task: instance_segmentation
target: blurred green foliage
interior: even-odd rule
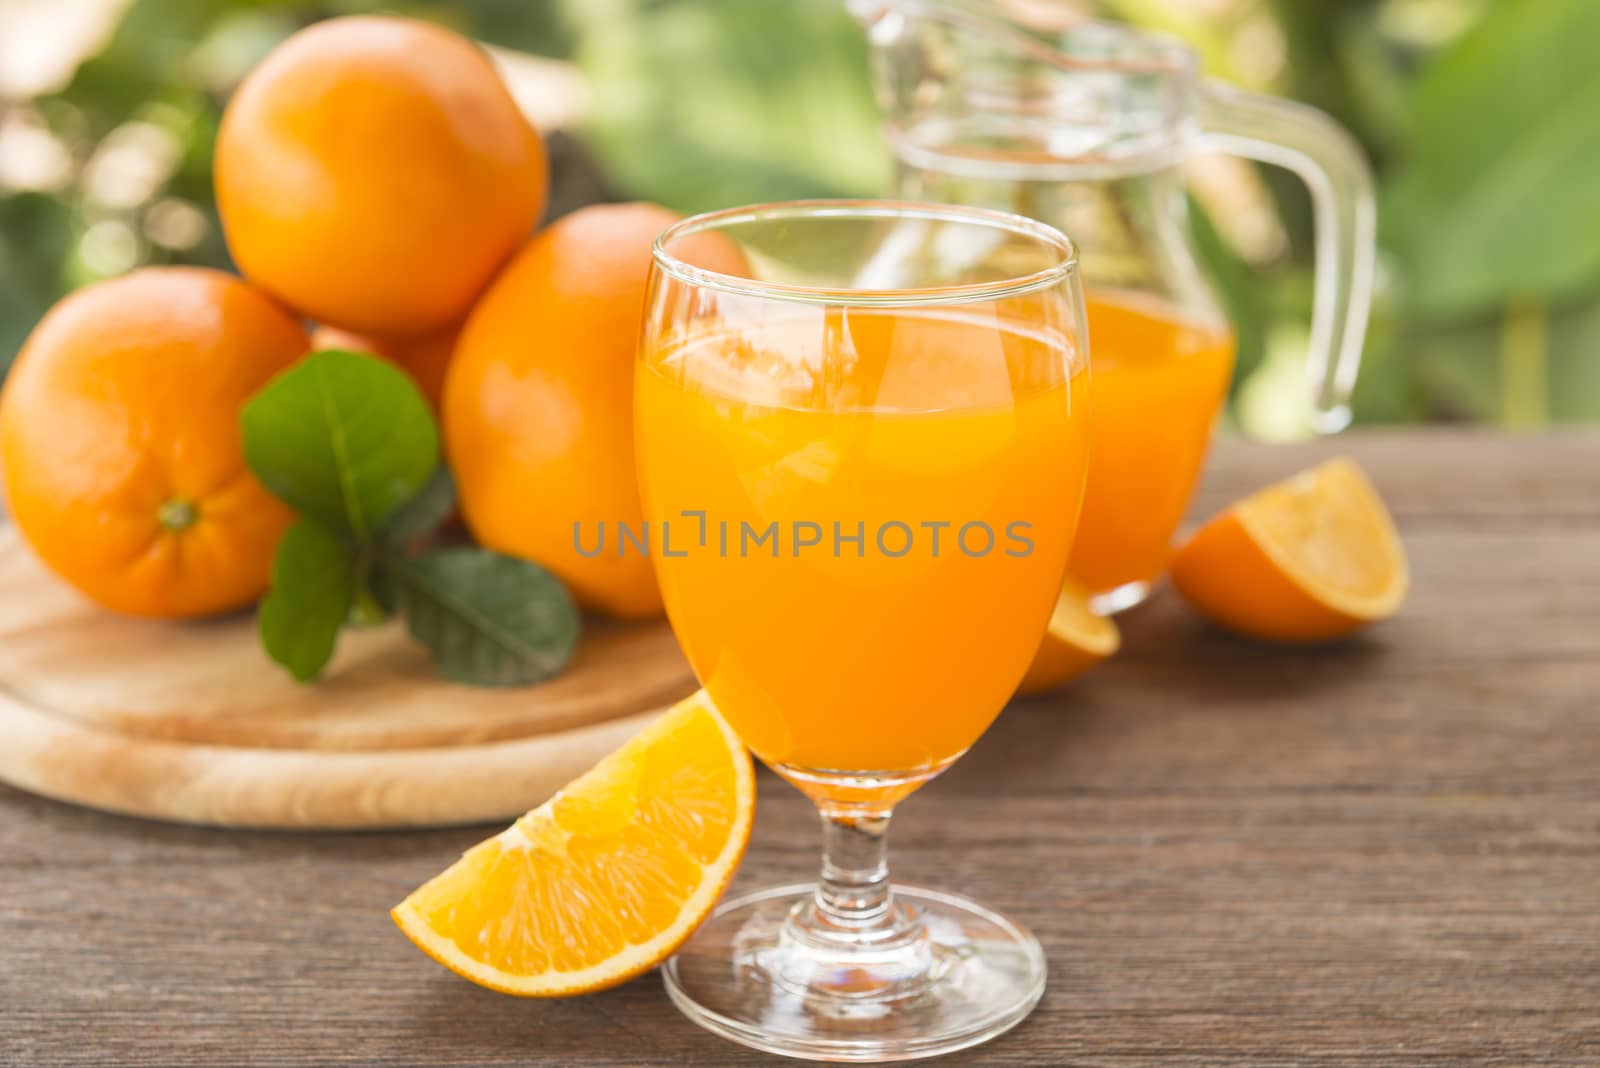
[[[585,131],[608,176],[629,194],[690,212],[789,197],[867,195],[887,188],[890,174],[867,74],[869,58],[864,38],[837,2],[795,4],[682,3],[599,6],[572,4],[582,42],[575,56],[597,92]]]
[[[840,0],[466,0],[379,4],[348,0],[131,0],[107,41],[59,92],[0,104],[0,130],[23,114],[67,149],[67,177],[37,190],[0,181],[0,361],[6,361],[54,297],[75,285],[141,262],[227,263],[210,196],[210,144],[227,91],[275,42],[309,20],[354,11],[388,10],[434,19],[496,45],[569,63],[583,75],[586,95],[578,169],[588,191],[655,200],[684,211],[787,196],[871,195],[888,189],[890,172],[869,85],[865,41]],[[1199,6],[1175,0],[1099,0],[1099,12],[1182,35],[1199,49],[1212,75],[1305,100],[1330,112],[1357,135],[1373,159],[1381,183],[1381,286],[1356,403],[1359,421],[1483,420],[1518,426],[1600,418],[1600,122],[1599,3],[1583,0],[1222,0]],[[1240,389],[1268,386],[1276,365],[1297,357],[1308,306],[1312,229],[1305,192],[1282,174],[1268,174],[1265,188],[1285,239],[1280,252],[1251,256],[1230,245],[1226,219],[1199,218],[1196,239],[1242,335]],[[104,159],[130,129],[167,152],[158,182],[132,199],[104,194]]]

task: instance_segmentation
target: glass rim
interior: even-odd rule
[[[851,307],[895,307],[966,304],[1010,298],[1042,290],[1072,275],[1078,266],[1078,248],[1066,234],[1047,224],[1009,212],[972,207],[885,199],[803,199],[754,204],[702,213],[676,222],[660,233],[652,246],[652,260],[660,271],[684,283],[720,292],[796,303]],[[722,229],[731,225],[772,220],[841,218],[888,219],[908,217],[981,226],[1031,238],[1057,254],[1057,262],[1031,273],[991,281],[932,286],[880,289],[819,286],[757,281],[695,266],[673,255],[666,246],[681,238]]]

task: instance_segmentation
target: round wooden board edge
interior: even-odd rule
[[[325,685],[297,686],[258,649],[254,624],[241,614],[199,621],[140,620],[101,609],[50,572],[13,524],[0,513],[0,574],[6,582],[7,609],[0,612],[0,632],[22,636],[16,648],[0,649],[0,691],[33,709],[92,729],[151,740],[230,748],[354,752],[428,750],[458,745],[474,746],[566,732],[662,707],[692,692],[697,684],[664,619],[628,624],[600,622],[587,631],[572,663],[557,678],[535,686],[510,688],[465,687],[438,677],[412,678],[409,671],[426,666],[426,657],[404,637],[398,623],[345,635]],[[249,652],[249,670],[271,681],[263,698],[253,676],[240,680],[232,651],[227,657],[234,671],[159,671],[176,654],[203,665],[211,661],[218,640]],[[134,680],[95,658],[91,638],[135,651],[141,666]],[[81,664],[62,662],[63,649],[46,644],[45,667],[37,662],[40,635],[82,632],[85,627],[114,628],[73,639]],[[416,659],[397,675],[390,660],[396,647],[412,652]],[[47,591],[49,608],[40,617],[39,597]],[[241,687],[250,697],[232,704]],[[450,715],[433,714],[445,705]]]
[[[306,751],[237,748],[166,741],[124,734],[45,714],[0,692],[0,781],[38,795],[114,813],[180,823],[240,828],[319,830],[426,828],[510,820],[536,806],[623,743],[665,709],[659,708],[562,732],[475,745],[388,751]]]

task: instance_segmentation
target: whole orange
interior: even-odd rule
[[[241,84],[224,113],[214,153],[218,205],[231,254],[247,277],[313,319],[362,333],[399,334],[428,332],[458,321],[501,264],[525,238],[543,210],[548,167],[539,135],[519,110],[485,53],[466,38],[423,22],[393,17],[351,16],[320,22],[292,36],[266,57]]]
[[[391,361],[407,372],[422,392],[437,415],[440,408],[444,381],[459,333],[459,326],[453,326],[426,334],[399,337],[362,335],[328,326],[318,326],[311,334],[312,349],[341,349],[370,353]]]
[[[267,588],[274,547],[293,516],[255,480],[243,458],[239,415],[242,404],[268,380],[308,352],[308,339],[291,314],[245,282],[221,272],[194,268],[149,268],[78,290],[60,301],[39,323],[21,349],[0,398],[0,469],[10,513],[27,542],[51,569],[90,598],[116,611],[151,617],[192,617],[233,609],[256,599]]]
[[[636,485],[632,427],[633,368],[654,238],[679,216],[650,204],[590,206],[564,217],[534,237],[500,274],[467,319],[445,384],[444,440],[467,524],[485,546],[542,563],[564,580],[582,607],[622,619],[649,618],[663,612],[651,560],[634,550],[619,558],[613,548],[617,523],[627,523],[636,533],[644,519]],[[744,262],[733,245],[703,244],[701,251],[685,250],[699,266],[738,272]],[[574,524],[580,524],[591,551],[597,525],[605,524],[607,552],[587,558],[575,549]]]

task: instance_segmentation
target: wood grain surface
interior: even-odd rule
[[[1224,443],[1202,500],[1205,509],[1338,449],[1358,456],[1393,506],[1414,567],[1414,595],[1402,617],[1336,649],[1275,649],[1232,638],[1196,621],[1168,591],[1127,619],[1125,652],[1072,689],[1009,709],[966,759],[904,806],[893,837],[900,878],[970,893],[1028,923],[1044,941],[1052,972],[1043,1003],[1015,1032],[939,1065],[1146,1067],[1600,1066],[1600,434],[1519,439],[1440,431],[1346,435],[1342,441],[1283,449]],[[392,927],[384,911],[485,831],[288,835],[184,828],[107,816],[0,789],[0,1065],[740,1066],[781,1063],[705,1035],[676,1014],[653,975],[587,1000],[527,1003],[474,988],[428,962]],[[813,818],[797,794],[765,774],[754,839],[739,888],[808,877],[817,861]]]
[[[534,688],[482,689],[443,681],[397,623],[345,633],[324,678],[313,686],[299,685],[263,656],[249,615],[184,624],[128,619],[100,610],[43,570],[12,527],[0,526],[0,780],[41,794],[129,815],[245,827],[334,829],[451,825],[520,815],[614,748],[656,712],[696,687],[666,623],[589,626],[569,668],[554,680]]]

